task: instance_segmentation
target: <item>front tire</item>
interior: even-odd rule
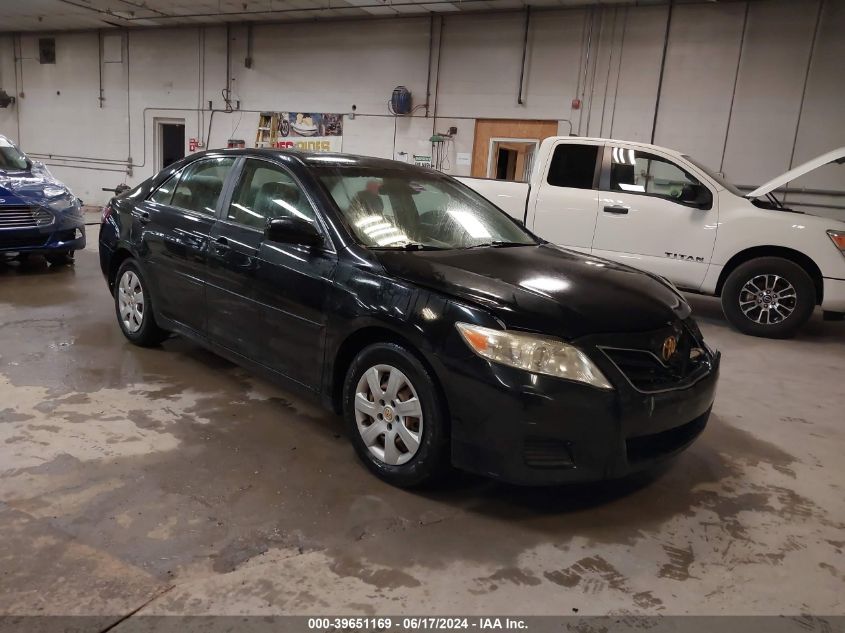
[[[122,263],[117,272],[114,293],[115,308],[120,328],[126,338],[134,344],[145,347],[154,346],[160,343],[168,337],[169,333],[158,326],[155,320],[153,310],[153,303],[144,277],[135,261],[131,259],[127,259]]]
[[[75,251],[64,251],[45,255],[45,259],[53,266],[57,266],[72,265],[75,261]]]
[[[402,346],[392,343],[376,343],[362,350],[354,359],[345,378],[343,394],[343,411],[350,438],[359,457],[372,472],[388,483],[401,487],[413,487],[440,479],[448,470],[448,420],[443,402],[436,388],[435,379],[415,355]]]
[[[805,324],[812,314],[816,303],[816,290],[812,279],[804,269],[792,261],[777,257],[761,257],[744,263],[731,272],[724,285],[721,298],[724,313],[729,322],[741,332],[755,336],[771,338],[790,338]]]

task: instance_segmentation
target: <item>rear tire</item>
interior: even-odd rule
[[[793,337],[812,315],[816,302],[816,288],[810,275],[796,263],[780,257],[761,257],[742,264],[730,273],[722,289],[721,301],[726,318],[740,332],[754,336],[783,339]]]
[[[75,261],[75,251],[62,251],[55,253],[50,253],[44,256],[47,262],[53,266],[73,265]]]
[[[443,477],[449,470],[449,452],[448,417],[433,376],[413,353],[402,346],[394,343],[377,343],[364,348],[355,358],[346,374],[343,393],[343,413],[352,443],[359,457],[376,476],[395,486],[410,487],[432,483]]]
[[[130,342],[143,347],[156,346],[170,336],[167,331],[159,327],[155,320],[153,308],[153,302],[148,290],[145,278],[134,260],[130,258],[121,263],[115,278],[114,295],[115,309],[119,325],[124,335]]]

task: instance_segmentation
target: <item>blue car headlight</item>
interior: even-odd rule
[[[65,190],[62,194],[47,201],[46,206],[52,210],[58,212],[69,211],[78,208],[75,197]]]

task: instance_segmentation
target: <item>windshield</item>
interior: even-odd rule
[[[0,136],[0,170],[9,171],[19,171],[26,170],[28,167],[26,156],[15,147],[11,142]]]
[[[317,176],[332,197],[360,242],[369,248],[404,248],[457,249],[489,245],[512,246],[537,244],[536,240],[503,212],[467,187],[437,173],[355,165],[332,164],[316,168]]]
[[[726,179],[724,175],[711,169],[688,155],[683,155],[683,157],[708,175],[713,180],[733,194],[741,197],[746,195],[732,183]]]

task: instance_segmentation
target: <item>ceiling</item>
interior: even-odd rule
[[[331,19],[355,17],[376,17],[516,9],[529,5],[537,8],[572,7],[592,5],[649,4],[664,3],[669,0],[527,0],[369,0],[1,0],[0,5],[0,32],[36,31],[41,32],[90,29],[168,26],[254,21],[288,21],[312,19]]]

